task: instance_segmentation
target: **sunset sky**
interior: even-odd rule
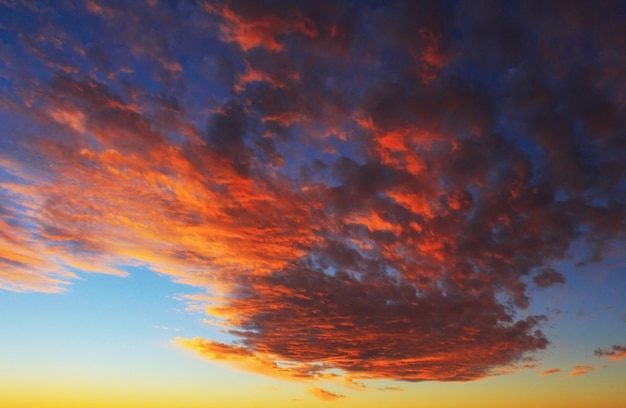
[[[100,407],[337,407],[626,408],[626,2],[622,0],[406,1],[0,0],[0,407]]]

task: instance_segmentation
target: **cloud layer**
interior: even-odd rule
[[[573,243],[585,243],[578,262],[599,262],[612,242],[624,238],[626,209],[625,58],[619,2],[524,3],[512,6],[499,2],[325,2],[173,2],[128,5],[115,1],[90,1],[85,6],[63,3],[38,9],[28,2],[4,4],[0,74],[3,95],[0,151],[0,288],[19,291],[60,291],[83,272],[125,274],[123,265],[141,265],[208,293],[200,299],[208,315],[234,339],[230,344],[206,339],[178,339],[178,343],[205,356],[271,375],[307,379],[335,377],[465,381],[498,374],[525,362],[549,343],[541,328],[547,318],[526,313],[533,291],[566,282],[566,276],[551,265],[566,256]],[[339,397],[317,388],[321,399]],[[614,356],[615,348],[595,354]]]

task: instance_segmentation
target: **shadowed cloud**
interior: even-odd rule
[[[558,283],[565,283],[565,277],[560,273],[551,268],[545,268],[540,271],[533,279],[536,285],[543,288],[551,286]]]

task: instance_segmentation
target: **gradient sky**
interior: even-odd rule
[[[479,407],[625,408],[626,395],[626,1],[386,1],[0,0],[0,406],[13,407]]]

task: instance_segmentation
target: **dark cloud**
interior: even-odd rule
[[[204,57],[203,56],[202,63],[205,68],[206,75],[215,80],[216,84],[224,86],[228,89],[232,89],[236,82],[236,69],[235,65],[231,60],[219,55],[212,54]]]
[[[533,279],[536,285],[543,288],[551,286],[558,283],[565,284],[565,279],[564,275],[558,272],[551,268],[545,268],[540,271]]]
[[[248,130],[248,116],[243,106],[239,103],[235,101],[229,101],[220,108],[221,109],[210,117],[207,127],[207,144],[219,155],[230,160],[237,171],[243,174],[248,174],[250,163],[250,154],[245,144],[245,140]]]

